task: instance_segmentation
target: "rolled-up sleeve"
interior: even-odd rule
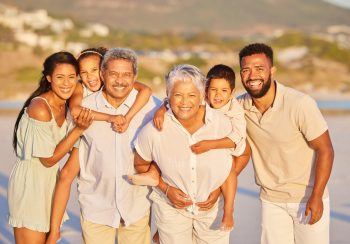
[[[142,128],[142,129],[134,142],[135,149],[138,154],[146,161],[152,161],[153,157],[152,156],[152,137],[151,135],[153,127],[152,121]]]

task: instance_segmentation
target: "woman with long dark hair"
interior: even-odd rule
[[[16,243],[44,243],[50,226],[51,203],[56,182],[59,172],[59,161],[73,146],[82,133],[92,123],[92,117],[90,111],[83,109],[78,116],[74,119],[76,126],[69,132],[66,119],[67,111],[66,101],[70,98],[76,86],[79,69],[78,62],[70,52],[57,52],[46,58],[38,87],[26,101],[18,116],[15,125],[13,137],[13,146],[17,156],[17,160],[10,176],[8,187],[9,224],[13,226]]]

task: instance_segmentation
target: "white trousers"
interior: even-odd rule
[[[229,244],[229,236],[230,232],[221,231],[220,226],[223,213],[223,200],[219,200],[209,211],[201,211],[196,215],[185,210],[176,209],[170,205],[165,196],[153,191],[150,197],[153,202],[152,209],[154,215],[160,238],[160,244]]]
[[[330,215],[329,198],[323,200],[323,206],[324,208],[322,218],[316,223],[310,226],[308,223],[310,216],[306,217],[305,212],[306,203],[279,203],[262,200],[262,225],[261,244],[329,244],[329,227]]]

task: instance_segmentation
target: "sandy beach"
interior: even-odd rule
[[[331,223],[330,232],[331,244],[346,244],[350,243],[350,192],[349,188],[350,184],[350,168],[349,159],[350,153],[349,149],[350,141],[350,114],[343,114],[341,115],[327,115],[326,117],[329,127],[330,133],[335,151],[335,160],[331,177],[328,186],[330,192],[331,208]],[[252,166],[250,163],[239,177],[238,190],[236,199],[235,212],[235,228],[231,234],[230,243],[239,244],[252,244],[259,243],[260,229],[260,204],[258,196],[258,188],[254,182]],[[15,120],[15,115],[7,115],[0,113],[0,151],[1,155],[0,176],[0,243],[14,243],[12,230],[7,223],[7,188],[8,180],[15,158],[12,148],[12,137],[13,127]],[[62,231],[62,239],[59,243],[63,244],[68,243],[81,243],[81,239],[79,217],[79,205],[77,201],[75,183],[71,193],[70,201],[68,207],[68,212],[71,218],[64,225]]]

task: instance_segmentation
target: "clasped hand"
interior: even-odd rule
[[[167,196],[169,200],[175,208],[179,209],[183,209],[193,204],[193,203],[190,197],[179,189],[171,186],[169,186],[169,188],[167,192]],[[220,196],[221,192],[220,187],[209,194],[209,196],[207,200],[202,202],[197,202],[196,204],[199,208],[200,211],[206,211],[212,208],[217,201],[219,196]]]
[[[121,133],[125,132],[129,125],[129,121],[125,116],[121,115],[116,115],[112,117],[110,121],[112,125],[112,128],[115,132],[120,133]]]

